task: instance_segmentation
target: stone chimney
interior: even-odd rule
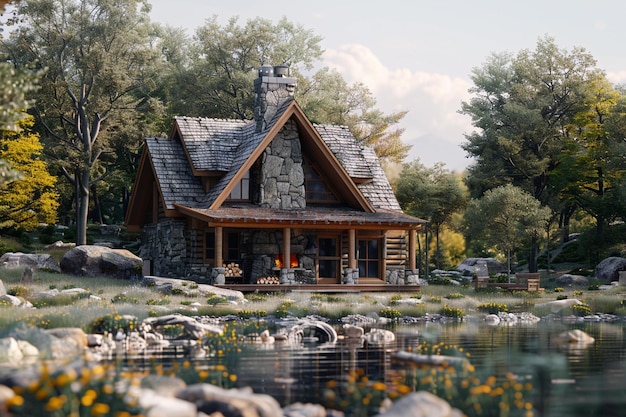
[[[255,103],[254,116],[256,124],[256,131],[260,132],[264,131],[279,107],[287,100],[293,99],[296,85],[296,79],[288,77],[289,73],[288,67],[284,65],[278,66],[263,66],[258,69],[258,78],[254,81],[255,95]]]

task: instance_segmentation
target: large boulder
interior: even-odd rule
[[[503,273],[507,273],[507,268],[506,264],[500,262],[493,258],[466,258],[456,269],[464,275],[467,276],[473,276],[482,265],[487,265],[488,275]]]
[[[0,258],[0,265],[7,269],[30,268],[34,270],[41,269],[57,272],[61,272],[60,266],[50,254],[27,254],[19,252],[14,253],[12,252],[6,252]]]
[[[585,286],[589,286],[589,281],[587,277],[579,275],[569,274],[564,274],[556,279],[556,285],[564,285],[571,286],[569,285]]]
[[[595,277],[599,280],[607,282],[617,281],[619,278],[619,271],[626,271],[626,258],[618,257],[610,257],[603,260],[596,266],[595,271]]]
[[[457,409],[451,407],[449,403],[426,391],[420,391],[406,395],[393,403],[392,407],[380,414],[377,414],[376,417],[460,417],[464,414]]]
[[[142,275],[143,260],[129,251],[124,249],[112,249],[104,246],[88,245],[82,245],[71,249],[65,254],[61,260],[60,265],[62,272],[73,275],[92,277],[96,277],[105,276],[122,279],[140,279]]]

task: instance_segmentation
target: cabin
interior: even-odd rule
[[[425,221],[403,213],[376,155],[373,150],[360,144],[345,126],[314,124],[306,116],[294,97],[296,80],[290,77],[286,66],[262,66],[254,83],[255,101],[254,121],[204,118],[175,117],[169,138],[146,138],[125,221],[129,231],[141,231],[142,243],[139,255],[145,262],[144,274],[188,279],[215,284],[343,285],[360,284],[417,285],[419,276],[415,266],[417,234],[425,225]]]

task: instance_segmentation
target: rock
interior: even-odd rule
[[[26,254],[19,252],[15,253],[7,252],[0,257],[0,265],[4,265],[5,268],[9,269],[13,269],[29,267],[34,270],[41,269],[57,272],[62,272],[59,265],[50,254]]]
[[[20,348],[16,339],[12,337],[8,337],[0,339],[0,361],[3,365],[16,366],[20,363],[24,356]]]
[[[273,397],[263,394],[254,394],[248,389],[234,389],[226,390],[216,386],[208,384],[194,384],[178,392],[177,397],[198,405],[198,411],[211,415],[213,412],[220,411],[226,416],[232,415],[268,417],[280,417],[284,415],[279,404]]]
[[[362,327],[348,324],[344,324],[343,327],[343,332],[345,337],[347,338],[360,339],[364,334],[364,330]]]
[[[564,274],[556,279],[556,284],[569,286],[570,285],[586,286],[590,284],[588,278],[581,275],[568,274]]]
[[[203,297],[212,294],[222,296],[228,300],[238,303],[245,303],[247,301],[242,292],[223,288],[216,287],[212,285],[194,283],[194,289],[192,290],[195,294],[200,293]],[[189,291],[190,285],[182,286],[183,282],[189,283],[190,281],[181,280],[181,279],[152,276],[145,276],[141,282],[160,291],[168,286],[170,290],[174,288],[187,292]]]
[[[150,389],[141,389],[129,392],[127,395],[134,398],[138,401],[139,406],[147,410],[145,417],[198,417],[198,412],[197,408],[194,403],[174,397],[165,396]]]
[[[193,340],[200,340],[208,333],[222,333],[223,327],[200,323],[192,317],[185,316],[178,314],[172,314],[164,316],[147,318],[142,322],[142,326],[148,326],[148,328],[159,329],[166,326],[181,325],[185,332],[185,338]]]
[[[423,391],[409,394],[402,397],[393,403],[390,409],[376,416],[377,417],[459,417],[464,416],[462,412],[451,407],[447,402],[428,392]]]
[[[487,324],[490,325],[498,325],[500,322],[501,321],[499,316],[495,314],[488,314],[484,319]]]
[[[392,343],[395,341],[395,334],[389,330],[374,328],[364,335],[365,338],[368,344],[375,345],[382,345]]]
[[[32,307],[32,304],[19,297],[7,294],[0,296],[0,302],[3,303],[8,304],[14,307]]]
[[[77,245],[74,243],[66,243],[60,240],[46,246],[46,249],[62,249],[67,248],[67,249],[75,247]]]
[[[1,279],[0,282],[0,296],[6,295],[7,294],[6,289]]]
[[[321,405],[308,403],[305,404],[297,402],[299,403],[294,403],[287,406],[282,409],[283,413],[285,417],[327,417],[327,413],[325,408]]]
[[[24,357],[37,358],[39,355],[39,351],[37,348],[27,341],[23,340],[17,340],[18,347],[19,347]]]
[[[143,264],[143,260],[129,251],[124,249],[113,249],[105,247],[93,245],[82,245],[71,249],[63,256],[60,265],[62,272],[73,275],[92,277],[106,276],[121,279],[140,279],[142,274]]]
[[[583,331],[579,329],[575,329],[569,331],[563,332],[556,336],[556,340],[562,343],[577,343],[591,344],[595,342],[594,338]]]
[[[170,397],[175,397],[178,391],[183,389],[188,385],[181,379],[176,377],[151,374],[142,378],[140,386],[141,388],[150,389],[160,395]]]
[[[14,391],[10,388],[4,385],[0,385],[0,413],[1,413],[6,410],[6,403],[10,400],[16,395]],[[0,414],[3,415],[5,414]]]
[[[467,276],[467,275],[472,276],[476,271],[478,266],[486,264],[488,272],[491,276],[492,274],[505,273],[507,272],[507,266],[493,258],[466,258],[456,269],[464,275]]]
[[[614,281],[618,281],[620,271],[626,271],[626,258],[618,257],[610,257],[603,260],[596,266],[595,271],[595,276],[598,280],[608,282]]]
[[[63,339],[68,341],[71,340],[78,348],[82,349],[88,347],[88,338],[82,329],[78,328],[54,328],[46,330],[46,334],[47,333],[59,339]]]

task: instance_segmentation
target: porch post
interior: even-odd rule
[[[349,229],[348,234],[348,253],[349,255],[348,260],[348,264],[350,269],[357,269],[356,254],[356,233],[355,229]]]
[[[416,230],[409,230],[409,254],[408,252],[409,260],[409,269],[411,270],[415,270],[416,268],[416,238],[417,234]]]
[[[291,269],[291,264],[290,244],[291,229],[289,228],[284,228],[283,231],[283,269]]]
[[[222,267],[223,263],[223,228],[219,226],[215,226],[215,257],[216,267]]]

